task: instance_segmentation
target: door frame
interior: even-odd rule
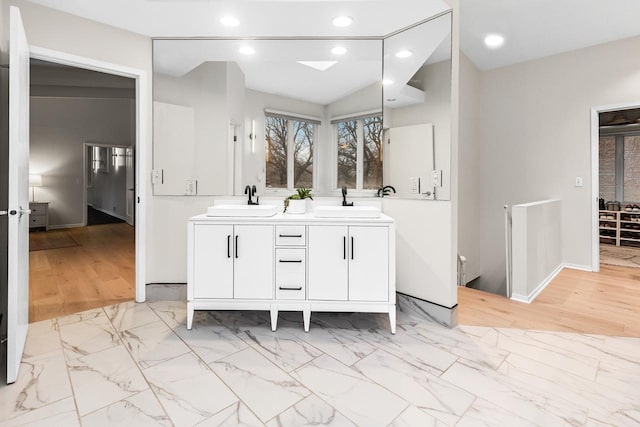
[[[137,154],[135,160],[135,172],[136,204],[134,221],[135,231],[135,302],[144,302],[146,298],[146,267],[145,263],[146,255],[146,204],[147,196],[150,192],[147,187],[149,183],[145,177],[149,176],[149,171],[147,163],[148,152],[149,154],[147,125],[150,119],[150,107],[149,102],[150,96],[148,92],[149,84],[149,77],[144,70],[84,57],[46,48],[30,45],[31,58],[42,60],[46,61],[135,79],[136,83],[136,134],[134,147]]]
[[[87,180],[89,168],[88,167],[88,162],[87,151],[89,147],[121,148],[125,149],[131,147],[126,145],[116,144],[100,143],[88,142],[84,142],[83,145],[83,225],[86,226],[88,218],[87,217],[87,194],[88,184]],[[125,200],[127,195],[127,191],[125,187]],[[134,217],[134,227],[135,225],[135,215]]]
[[[640,101],[628,103],[598,106],[591,107],[591,194],[592,198],[591,203],[591,217],[592,241],[591,245],[592,253],[592,272],[600,272],[600,259],[599,226],[599,166],[599,113],[640,108]]]

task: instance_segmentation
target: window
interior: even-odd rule
[[[273,189],[290,189],[304,187],[309,188],[313,187],[313,158],[315,131],[317,122],[293,117],[266,114],[265,119],[266,163],[266,187]]]
[[[600,194],[606,201],[615,200],[629,202],[635,202],[640,201],[640,135],[614,135],[600,137],[599,144],[599,175]]]
[[[382,117],[377,115],[367,117],[348,119],[334,122],[337,146],[337,188],[346,187],[358,190],[376,189],[382,186],[383,179],[382,174],[382,142],[383,138]]]

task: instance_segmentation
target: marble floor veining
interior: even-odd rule
[[[281,313],[277,332],[270,332],[268,312],[196,312],[192,331],[186,331],[186,303],[173,301],[161,301],[138,304],[128,302],[31,324],[19,377],[15,384],[0,387],[0,426],[38,425],[43,426],[306,426],[640,426],[640,339],[474,326],[461,326],[451,329],[405,313],[398,313],[398,334],[390,335],[387,315],[314,313],[309,333],[303,331],[301,313]]]

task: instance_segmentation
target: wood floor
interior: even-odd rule
[[[54,248],[57,242],[72,240],[76,242],[77,246],[40,250],[30,252],[30,322],[34,322],[133,299],[135,294],[135,235],[134,228],[125,223],[119,223],[30,233],[30,240],[50,239]]]
[[[640,337],[640,269],[606,265],[602,265],[600,273],[594,273],[569,269],[564,269],[531,304],[515,302],[500,296],[468,288],[458,288],[458,318],[460,324],[471,325],[541,330],[573,332],[614,336]]]

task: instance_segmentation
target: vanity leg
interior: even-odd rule
[[[277,327],[278,314],[278,310],[276,306],[271,306],[270,310],[271,324],[271,328],[273,332],[275,332]]]
[[[308,307],[303,309],[303,318],[304,330],[305,332],[309,332],[311,314],[311,310],[310,307]]]
[[[188,302],[187,305],[187,329],[190,330],[192,329],[192,326],[194,314],[194,303],[192,302]]]
[[[389,319],[390,323],[391,333],[394,334],[396,333],[396,309],[395,304],[389,311]]]

